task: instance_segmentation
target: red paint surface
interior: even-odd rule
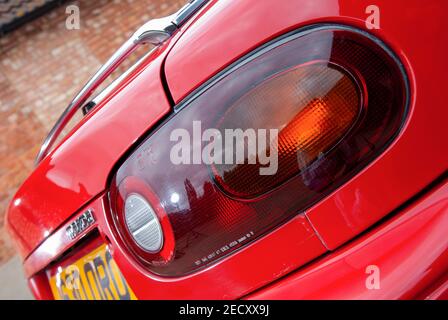
[[[94,207],[100,234],[110,239],[113,256],[137,296],[141,298],[238,298],[265,286],[325,252],[324,248],[311,227],[310,220],[329,249],[334,249],[366,229],[426,187],[446,170],[448,161],[446,126],[448,115],[441,86],[448,82],[446,72],[448,68],[444,13],[448,10],[448,2],[438,1],[423,4],[419,1],[394,1],[378,0],[376,4],[381,8],[381,30],[370,31],[388,44],[401,59],[410,78],[411,90],[410,112],[399,137],[377,160],[346,184],[307,212],[307,218],[299,216],[241,251],[199,272],[183,278],[168,279],[155,276],[140,266],[116,240],[115,234],[107,219],[108,207],[102,195],[89,202],[107,189],[107,180],[120,157],[170,109],[160,79],[160,71],[169,43],[130,81],[82,123],[35,171],[19,190],[10,206],[7,224],[24,257],[35,250],[25,262],[27,274],[33,276],[74,244],[64,237],[64,224],[83,208]],[[420,293],[427,297],[443,297],[447,283],[441,275],[447,268],[447,190],[446,184],[383,225],[325,258],[255,294],[250,298],[410,298]],[[338,22],[364,29],[365,9],[371,2],[326,0],[318,1],[239,1],[221,0],[202,13],[184,33],[170,54],[165,65],[168,84],[175,101],[179,101],[206,80],[246,53],[276,36],[305,25],[322,22]],[[366,292],[363,280],[365,264],[381,264],[383,268],[383,291]],[[38,274],[29,280],[37,297],[49,298],[45,282]]]
[[[448,293],[448,280],[445,275],[448,262],[448,238],[446,234],[448,226],[448,182],[445,182],[417,201],[386,223],[372,230],[358,239],[322,259],[262,290],[248,297],[250,299],[401,299],[424,298],[439,298]],[[376,290],[368,290],[365,284],[367,277],[366,268],[371,265],[378,266],[380,288]],[[435,282],[437,286],[427,288]],[[430,289],[431,294],[424,289]],[[424,296],[419,294],[425,292]]]

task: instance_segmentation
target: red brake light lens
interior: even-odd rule
[[[381,154],[399,132],[406,113],[408,94],[408,84],[401,64],[385,45],[365,32],[343,26],[317,26],[281,37],[245,57],[207,83],[178,106],[174,115],[147,137],[123,163],[112,180],[111,191],[111,207],[118,234],[135,258],[154,273],[166,276],[178,276],[185,275],[224,257],[256,239],[310,207],[347,181]],[[150,235],[142,237],[151,243],[164,243],[159,252],[147,252],[138,246],[127,226],[125,210],[126,199],[135,194],[145,199],[152,209],[147,209],[160,220],[163,239],[157,242]],[[173,162],[171,156],[176,142],[172,140],[172,132],[182,128],[190,151],[182,156],[185,161],[181,164]],[[265,143],[256,145],[270,159],[277,159],[275,166],[257,153],[251,152],[251,129],[277,134]],[[233,149],[227,163],[224,153],[230,151],[219,137],[225,137],[229,128],[240,133],[232,143],[241,144],[245,151],[242,155]],[[222,148],[207,153],[210,158],[223,160],[210,163],[195,157],[194,150],[212,142],[221,143]],[[220,135],[202,135],[209,128]],[[264,170],[271,170],[268,174],[260,174]],[[194,126],[200,122],[200,130]]]

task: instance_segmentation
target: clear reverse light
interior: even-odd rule
[[[134,193],[127,197],[125,203],[125,216],[126,224],[133,238],[140,247],[144,250],[151,253],[156,253],[160,251],[163,245],[163,234],[158,217],[153,209],[147,201],[140,195]]]

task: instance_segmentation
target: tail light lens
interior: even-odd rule
[[[227,129],[237,129],[266,128],[278,130],[278,135],[267,148],[277,153],[278,163],[276,174],[258,174],[264,165],[258,160],[253,163],[214,165],[214,174],[217,184],[230,195],[243,198],[254,198],[271,190],[297,174],[311,163],[320,155],[332,148],[350,129],[361,112],[363,94],[360,83],[347,71],[329,62],[315,62],[285,71],[266,80],[235,102],[223,116],[219,126],[221,133]],[[246,150],[250,149],[249,142],[244,140]]]
[[[250,54],[214,78],[178,107],[174,115],[152,133],[123,163],[112,180],[111,191],[111,207],[118,234],[135,258],[154,273],[166,276],[178,276],[185,275],[224,257],[249,243],[313,205],[352,177],[373,160],[387,147],[399,131],[406,112],[408,89],[403,70],[398,60],[380,41],[361,31],[341,26],[319,26],[285,36]],[[130,211],[130,202],[135,202],[140,208],[138,212]]]

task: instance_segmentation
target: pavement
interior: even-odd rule
[[[24,275],[21,261],[19,257],[15,256],[7,262],[0,267],[0,300],[32,300],[33,297],[27,285],[27,282]]]

